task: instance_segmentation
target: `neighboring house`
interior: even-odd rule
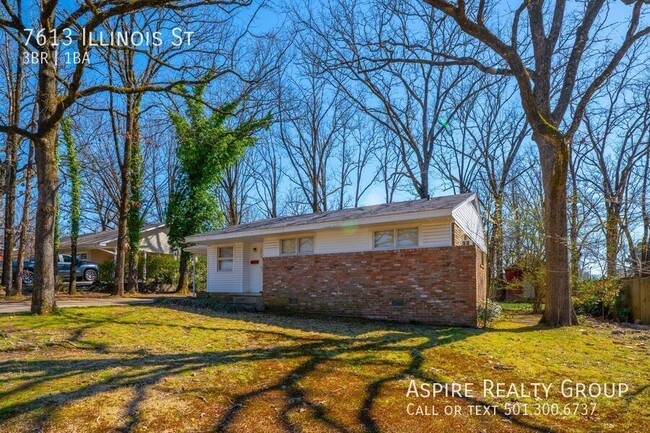
[[[83,260],[87,260],[99,263],[114,260],[116,252],[118,230],[114,229],[100,232],[79,235],[77,242],[77,255]],[[141,231],[142,239],[140,248],[146,257],[147,254],[172,254],[167,235],[168,231],[168,227],[163,223],[145,225]],[[61,237],[59,251],[62,253],[71,253],[70,236]]]
[[[190,236],[185,240],[197,244],[188,250],[207,255],[207,291],[210,296],[229,298],[260,295],[266,309],[290,312],[329,314],[448,325],[477,326],[477,306],[486,300],[485,244],[483,225],[476,196],[472,193],[452,196],[269,219]]]

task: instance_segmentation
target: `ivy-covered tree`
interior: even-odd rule
[[[71,296],[77,294],[76,283],[77,247],[77,241],[79,233],[81,210],[81,171],[74,140],[72,135],[70,119],[66,117],[62,119],[61,128],[64,143],[66,150],[66,164],[68,168],[68,174],[70,182],[70,223],[71,229],[70,233],[71,259],[68,292]]]
[[[201,102],[206,86],[199,85],[194,87],[192,96],[185,89],[186,116],[170,113],[171,119],[176,131],[178,142],[176,153],[178,166],[168,209],[167,222],[170,228],[169,241],[171,246],[180,251],[179,280],[177,289],[178,293],[188,293],[188,267],[190,254],[183,249],[189,246],[185,241],[185,237],[200,232],[212,230],[223,224],[223,214],[219,208],[214,189],[228,167],[237,162],[244,154],[246,148],[254,144],[257,139],[254,134],[270,124],[270,115],[263,118],[251,117],[239,122],[235,116],[241,100],[225,104],[208,114],[205,105]]]
[[[129,186],[130,190],[129,205],[129,210],[127,216],[128,265],[128,292],[133,293],[137,292],[138,288],[138,261],[141,239],[141,231],[143,226],[142,203],[142,195],[141,191],[144,169],[141,151],[139,127],[137,125],[138,131],[135,135],[138,139],[133,140],[131,147],[131,157],[129,171]]]

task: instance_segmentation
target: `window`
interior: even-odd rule
[[[81,260],[83,261],[87,260],[87,253],[80,253],[82,254],[77,254],[77,260]]]
[[[303,254],[308,253],[313,253],[314,251],[314,239],[312,238],[300,238],[299,243],[299,253]]]
[[[64,254],[62,257],[64,263],[71,263],[72,261],[72,257],[73,256]]]
[[[394,230],[389,230],[387,231],[379,231],[375,232],[374,237],[374,248],[394,248]]]
[[[281,253],[284,254],[295,254],[296,252],[296,239],[283,239],[281,242]]]
[[[419,234],[417,228],[411,228],[407,229],[397,229],[397,247],[418,247],[418,242]]]
[[[297,238],[285,239],[281,240],[281,254],[286,255],[305,254],[309,254],[314,252],[314,237],[306,237],[304,238]]]
[[[217,257],[217,271],[233,271],[233,260],[234,256],[233,247],[219,247]]]
[[[419,244],[419,228],[409,228],[405,229],[382,230],[374,232],[373,244],[375,249],[400,248],[406,248],[417,247]]]

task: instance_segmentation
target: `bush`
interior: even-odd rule
[[[99,282],[113,282],[115,273],[115,265],[114,261],[110,260],[99,264],[98,276]]]
[[[146,280],[149,281],[160,284],[176,284],[178,280],[179,263],[177,259],[171,255],[153,254],[147,255],[147,263],[146,261],[147,271]],[[140,259],[139,264],[141,268],[144,264],[144,260]],[[140,271],[140,275],[142,275],[142,271]]]
[[[196,262],[196,291],[205,291],[207,287],[207,256],[198,255]],[[191,271],[192,269],[190,265],[190,288],[192,284],[192,276]]]
[[[624,319],[628,313],[627,309],[622,306],[619,300],[619,295],[622,289],[622,284],[619,278],[606,278],[595,280],[581,280],[577,282],[576,289],[573,299],[574,307],[577,315],[601,316],[603,319],[609,317],[618,320]]]
[[[500,317],[502,313],[502,307],[497,303],[488,299],[487,302],[480,304],[478,308],[478,317],[481,322],[483,322],[483,328],[487,327],[487,325]]]

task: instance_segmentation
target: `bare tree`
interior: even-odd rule
[[[531,168],[529,164],[518,157],[529,131],[523,114],[520,109],[512,83],[502,79],[474,97],[462,109],[456,121],[450,127],[449,139],[443,141],[442,151],[435,165],[442,175],[456,192],[477,191],[487,215],[486,233],[487,235],[490,282],[500,286],[504,275],[504,215],[506,211],[506,188],[522,176],[523,172]]]
[[[624,226],[624,231],[628,240],[628,244],[631,251],[631,258],[639,276],[650,276],[650,182],[650,154],[646,154],[644,166],[641,171],[641,185],[639,199],[642,225],[641,232],[641,238],[637,245],[634,244],[628,224]]]
[[[460,29],[483,47],[481,56],[467,56],[445,46],[443,55],[451,65],[468,64],[487,74],[512,75],[516,80],[522,105],[539,151],[545,200],[546,269],[547,291],[544,319],[549,325],[570,325],[578,323],[572,304],[567,239],[567,180],[571,145],[574,135],[581,123],[586,109],[595,94],[617,68],[629,49],[650,34],[650,26],[641,25],[643,7],[647,0],[625,0],[631,5],[626,24],[626,32],[619,42],[609,41],[605,46],[593,36],[605,25],[608,8],[604,0],[589,0],[582,10],[567,9],[565,0],[555,0],[554,6],[546,5],[541,0],[525,1],[512,13],[510,32],[490,22],[490,11],[485,1],[467,3],[463,0],[456,3],[443,0],[425,0],[430,6],[454,20]],[[550,20],[545,17],[545,10],[552,11]],[[594,65],[593,56],[598,56],[599,60]],[[499,21],[503,22],[504,13],[500,13]]]
[[[364,9],[354,0],[333,0],[326,3],[318,17],[297,10],[294,14],[304,32],[315,39],[316,48],[311,50],[310,56],[355,105],[375,121],[381,124],[395,136],[404,174],[411,182],[418,198],[427,198],[431,193],[431,166],[437,144],[447,132],[447,125],[454,119],[465,102],[486,85],[486,81],[469,66],[450,68],[439,66],[435,50],[439,45],[456,47],[464,44],[467,37],[451,21],[440,14],[434,14],[426,5],[412,1],[379,0]]]
[[[23,198],[20,227],[18,248],[16,256],[16,274],[13,283],[14,293],[18,295],[22,294],[23,277],[24,267],[24,260],[26,248],[28,240],[28,229],[30,218],[30,214],[32,185],[32,181],[34,173],[33,158],[34,152],[33,143],[28,141],[29,151],[28,149],[27,163],[24,169],[25,174],[24,181],[25,184]]]
[[[339,90],[331,87],[317,72],[311,63],[303,63],[301,71],[303,78],[299,81],[283,78],[284,84],[277,95],[280,102],[278,118],[280,138],[285,154],[289,159],[294,175],[286,176],[301,194],[293,196],[299,203],[307,205],[311,212],[328,211],[328,200],[333,191],[329,182],[332,176],[332,162],[335,149],[339,142],[340,132],[350,120],[350,110]]]
[[[207,11],[210,5],[221,5],[221,11],[228,11],[240,5],[248,5],[248,0],[242,2],[214,0],[200,2],[168,0],[137,0],[119,3],[98,1],[84,2],[72,8],[65,8],[56,0],[39,0],[36,37],[30,37],[28,28],[14,6],[8,1],[2,1],[3,14],[0,23],[3,32],[20,32],[26,39],[25,45],[38,59],[36,82],[37,94],[36,100],[39,106],[38,128],[34,133],[18,125],[0,124],[0,132],[17,133],[34,141],[37,172],[38,201],[36,216],[35,263],[34,290],[32,298],[32,312],[42,314],[51,313],[55,307],[55,277],[54,254],[56,192],[58,188],[56,149],[58,126],[66,111],[79,99],[104,92],[140,93],[144,91],[155,91],[168,92],[173,90],[175,84],[196,82],[196,77],[188,76],[187,70],[179,70],[172,83],[168,80],[132,89],[117,87],[104,83],[84,83],[84,73],[89,63],[84,60],[92,47],[88,38],[72,36],[71,32],[79,32],[83,29],[86,34],[97,30],[105,23],[115,17],[127,15],[138,11],[171,8],[177,13],[199,9]],[[74,52],[74,56],[82,60],[72,66],[68,75],[58,68],[57,60],[61,47],[66,45],[69,53]],[[61,44],[60,35],[64,35],[65,44]]]
[[[597,204],[600,200],[591,196],[591,190],[587,184],[593,180],[593,173],[587,167],[586,158],[589,154],[589,147],[584,140],[579,140],[574,145],[569,166],[569,183],[570,187],[569,204],[569,231],[570,269],[572,285],[576,287],[582,275],[582,262],[588,251],[592,250],[592,246],[588,244],[591,240],[593,234],[599,229],[600,225],[594,223],[598,213]]]
[[[376,177],[381,182],[383,189],[385,203],[393,203],[395,195],[401,188],[403,183],[407,181],[402,166],[402,160],[399,156],[399,145],[395,142],[399,140],[388,131],[383,130],[381,134],[382,142],[373,152],[375,158],[377,162]]]
[[[280,149],[280,145],[274,141],[274,137],[280,134],[271,133],[267,133],[251,151],[252,155],[250,161],[251,175],[254,181],[254,186],[257,198],[256,207],[264,218],[274,218],[279,216],[280,212],[280,189],[283,182],[285,168],[283,164],[283,157]]]
[[[249,149],[247,155],[241,160],[227,169],[217,188],[217,194],[220,205],[225,217],[225,221],[228,226],[237,225],[250,219],[251,209],[252,205],[251,194],[254,187],[254,179],[251,172],[251,149]]]
[[[625,195],[634,171],[638,164],[642,162],[649,150],[647,137],[650,130],[650,103],[643,97],[634,102],[630,100],[630,93],[640,90],[640,95],[646,95],[642,87],[633,84],[629,75],[631,71],[629,67],[619,75],[612,77],[603,89],[604,95],[600,98],[601,106],[586,111],[584,116],[585,138],[590,150],[585,155],[588,166],[584,180],[602,197],[605,212],[601,226],[605,235],[606,257],[606,274],[612,278],[618,275],[619,252],[621,248],[621,224],[622,212],[625,206]],[[595,178],[594,173],[599,173]]]
[[[13,295],[12,282],[13,268],[12,261],[14,245],[14,225],[18,163],[17,159],[18,149],[23,138],[15,130],[6,134],[4,182],[5,204],[4,217],[3,257],[1,285],[5,287],[6,296]],[[7,123],[16,129],[19,125],[21,120],[21,111],[23,100],[24,71],[22,55],[24,51],[21,34],[17,31],[12,36],[18,40],[14,42],[6,41],[3,54],[2,63],[7,87],[8,107],[8,114]],[[16,11],[18,17],[22,18],[22,1],[18,0]]]

